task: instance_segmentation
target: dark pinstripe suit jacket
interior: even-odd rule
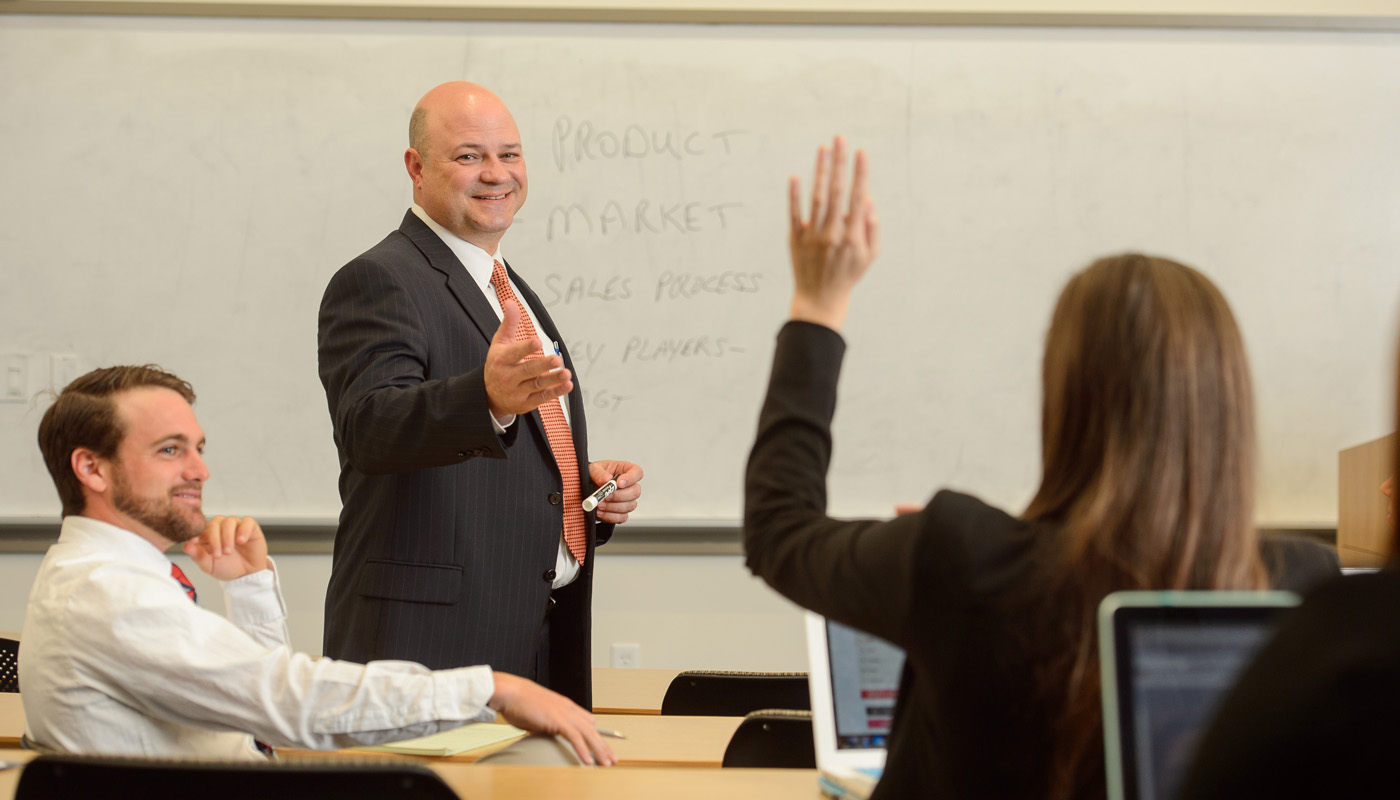
[[[341,467],[339,486],[343,502],[326,599],[324,649],[327,656],[355,661],[404,658],[436,669],[477,664],[533,678],[562,526],[562,483],[537,412],[519,416],[504,436],[493,432],[483,377],[485,354],[500,321],[448,246],[410,211],[398,230],[336,272],[324,294],[319,315],[319,374],[327,395]],[[554,595],[558,602],[549,613],[549,686],[590,708],[590,606],[594,546],[611,535],[612,525],[597,525],[589,513],[588,557],[577,581]],[[578,378],[568,401],[584,496],[594,489],[587,475],[586,426]],[[574,369],[568,352],[539,299],[512,270],[510,276],[550,337],[560,341],[565,367]]]

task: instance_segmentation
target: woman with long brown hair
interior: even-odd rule
[[[790,321],[779,334],[770,383],[747,471],[744,534],[749,567],[796,603],[901,646],[907,654],[879,797],[1103,797],[1104,777],[1094,612],[1105,594],[1120,589],[1256,589],[1270,584],[1253,523],[1254,430],[1251,388],[1241,336],[1223,296],[1201,273],[1173,261],[1134,254],[1101,259],[1069,280],[1054,311],[1045,349],[1041,486],[1026,511],[1017,518],[964,494],[941,490],[924,509],[886,521],[841,521],[827,518],[825,482],[843,341],[839,335],[852,290],[876,255],[878,224],[867,190],[866,158],[858,152],[849,199],[845,197],[846,144],[838,137],[831,152],[819,151],[810,209],[804,214],[796,178],[790,188],[790,245],[795,281]],[[1303,549],[1274,570],[1288,587],[1329,569],[1327,556]]]

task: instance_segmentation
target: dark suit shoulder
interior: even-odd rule
[[[937,492],[929,503],[928,510],[942,520],[955,521],[981,526],[992,525],[999,528],[1020,526],[1020,521],[1001,509],[991,505],[972,495],[948,489],[942,489]]]
[[[1335,549],[1307,536],[1287,534],[1272,534],[1260,537],[1260,552],[1270,576],[1270,583],[1273,588],[1305,593],[1329,579],[1340,575],[1340,563]]]
[[[976,556],[986,557],[991,552],[1022,543],[1031,535],[1032,525],[972,495],[946,489],[938,491],[925,509],[927,525],[936,527],[940,535],[954,537],[979,560]]]
[[[340,278],[343,274],[384,269],[397,269],[406,264],[416,263],[427,264],[427,259],[416,245],[401,232],[393,230],[377,243],[348,262],[338,270],[335,277]]]
[[[937,562],[954,559],[961,562],[959,583],[972,592],[968,597],[979,597],[999,603],[1004,598],[1022,596],[1036,568],[1036,538],[1049,532],[1043,526],[1023,520],[974,496],[943,489],[937,493],[925,509],[925,538],[919,556],[926,569],[934,569]]]
[[[370,306],[383,310],[389,305],[406,301],[416,306],[422,298],[436,297],[444,280],[417,246],[400,231],[393,231],[377,244],[339,268],[328,282],[321,301],[321,324],[323,328],[329,321],[329,315],[358,314]]]

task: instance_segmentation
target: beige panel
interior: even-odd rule
[[[617,0],[573,3],[557,0],[223,0],[0,0],[0,13],[107,14],[331,18],[645,22],[680,23],[1102,26],[1266,28],[1354,30],[1400,30],[1400,8],[1385,0],[1080,0],[877,0],[862,2],[847,0]]]
[[[1339,454],[1339,499],[1337,540],[1342,566],[1380,566],[1390,550],[1391,528],[1387,521],[1387,499],[1380,493],[1380,486],[1393,473],[1395,433],[1372,441],[1342,450]]]

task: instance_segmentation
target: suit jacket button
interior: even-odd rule
[[[552,492],[548,497],[549,502],[553,505],[559,505],[562,501],[562,494],[558,492]]]
[[[556,572],[554,569],[550,569],[543,574],[543,578],[545,581],[552,582],[556,577]]]

